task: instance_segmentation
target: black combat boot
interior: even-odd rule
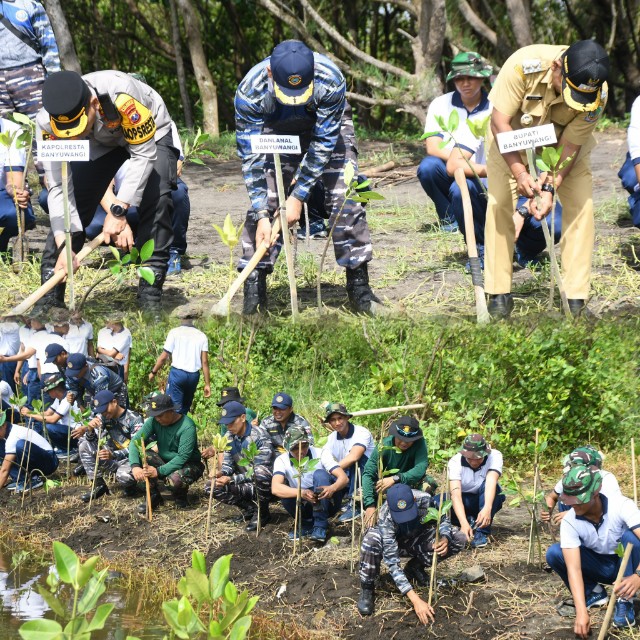
[[[152,510],[156,510],[164,501],[156,485],[150,489],[150,498],[151,506]],[[137,510],[140,515],[147,516],[147,504],[146,499],[143,503],[139,504]]]
[[[267,283],[266,285],[267,272],[263,269],[254,269],[245,281],[244,286],[243,315],[253,315],[257,313],[267,313]]]
[[[425,571],[424,566],[419,562],[417,558],[412,558],[406,565],[404,569],[404,573],[409,580],[414,580],[418,586],[425,586],[429,584],[430,579],[429,575]]]
[[[586,306],[586,301],[582,299],[568,299],[568,303],[569,309],[573,317],[577,318],[581,316]]]
[[[260,515],[260,527],[261,529],[267,525],[271,520],[271,516],[268,501],[262,502],[261,500],[259,509]],[[258,510],[256,510],[253,515],[250,521],[245,528],[246,532],[252,532],[257,530],[258,526]]]
[[[89,503],[91,500],[95,500],[105,494],[110,494],[110,491],[108,487],[103,478],[96,478],[93,490],[85,493],[81,496],[81,500],[85,503]]]
[[[166,272],[154,269],[152,269],[155,277],[153,284],[150,284],[145,280],[141,278],[138,285],[137,299],[139,308],[144,312],[148,312],[153,314],[157,314],[161,311],[162,293]]]
[[[65,283],[62,283],[55,286],[52,290],[48,292],[37,301],[36,307],[40,309],[45,310],[56,307],[61,308],[66,308],[65,301]],[[44,284],[54,276],[55,272],[53,268],[45,267],[41,267],[41,283]]]
[[[514,307],[514,301],[511,293],[504,294],[489,294],[487,308],[490,315],[495,319],[503,319],[509,317]]]
[[[78,477],[86,475],[86,471],[83,464],[81,463],[77,465],[73,468],[72,474],[73,476]]]
[[[369,283],[368,268],[368,263],[365,262],[355,269],[346,269],[346,287],[350,304],[353,310],[357,313],[362,313],[371,315],[375,315],[382,303],[375,295],[372,291]]]
[[[373,614],[375,609],[375,589],[373,583],[362,582],[360,595],[357,606],[359,613],[364,616],[368,616]]]

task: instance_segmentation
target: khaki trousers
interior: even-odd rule
[[[563,283],[568,299],[589,299],[591,267],[595,233],[592,193],[592,177],[590,165],[590,154],[578,159],[558,190],[558,196],[563,205],[562,224],[562,234],[560,244]],[[490,144],[487,161],[488,187],[488,203],[485,230],[485,291],[490,294],[502,294],[511,292],[515,228],[513,220],[517,198],[516,184],[496,145]]]

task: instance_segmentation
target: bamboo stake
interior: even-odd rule
[[[212,470],[209,476],[211,480],[208,508],[208,513],[206,529],[205,534],[205,539],[208,540],[210,531],[211,520],[213,504],[213,495],[215,490],[217,475],[217,471],[219,452],[216,450],[213,457]]]
[[[638,502],[637,482],[636,469],[636,465],[635,442],[635,438],[631,437],[631,461],[633,484],[633,488],[634,502],[637,506]]]
[[[536,511],[536,507],[538,476],[538,459],[539,433],[539,429],[536,429],[535,434],[535,445],[534,468],[534,474],[533,497],[531,513],[530,531],[529,536],[528,556],[527,563],[530,564],[534,564],[535,559],[534,540],[534,534],[537,534],[537,526],[536,519],[537,515]]]
[[[385,413],[391,413],[397,411],[405,411],[424,408],[428,406],[426,403],[417,403],[419,404],[400,405],[396,406],[373,409],[364,410],[358,411],[353,412],[352,416],[357,417],[371,415],[375,415]]]
[[[71,227],[68,190],[68,161],[61,161],[61,172],[63,196],[63,204],[65,232],[65,247],[70,298],[69,299],[69,309],[74,311],[75,303],[74,278],[72,256]]]
[[[297,457],[298,463],[298,482],[296,500],[296,505],[294,527],[294,540],[293,555],[296,555],[298,539],[298,534],[301,533],[299,523],[302,486],[301,488],[302,480],[302,472],[300,467],[301,459],[301,447],[298,443],[298,453]]]
[[[286,216],[286,201],[282,169],[280,159],[280,154],[274,153],[274,159],[279,206],[279,210],[281,219],[283,242],[285,253],[290,292],[292,318],[294,322],[298,319],[298,302],[295,272],[294,257],[291,245],[289,228]]]
[[[357,461],[354,466],[355,479],[351,505],[352,509],[351,543],[351,556],[350,573],[354,573],[354,567],[355,561],[354,557],[355,527],[356,518],[355,514],[356,504],[356,499],[358,492],[358,477],[359,461]]]
[[[27,492],[27,480],[31,481],[31,477],[32,475],[29,471],[30,456],[32,443],[32,433],[33,429],[29,430],[27,459],[25,471],[24,489],[23,489],[21,501],[21,509],[23,508],[25,496]]]
[[[150,523],[152,520],[152,508],[151,499],[149,478],[145,476],[146,499],[147,505],[147,518]],[[146,472],[148,466],[147,457],[145,443],[143,438],[141,438],[141,445],[143,460],[143,466]]]
[[[620,565],[616,579],[613,586],[606,613],[600,632],[598,636],[598,640],[603,640],[606,636],[612,618],[617,597],[615,590],[621,581],[633,548],[633,543],[627,543],[624,555]]]
[[[98,429],[96,434],[97,440],[97,444],[95,461],[93,477],[91,487],[90,499],[89,501],[88,512],[90,513],[94,491],[98,467],[99,463],[100,441],[100,430]]]
[[[430,577],[429,591],[428,596],[428,603],[431,607],[436,581],[436,569],[438,556],[435,550],[439,542],[440,535],[439,532],[439,528],[441,520],[445,489],[448,484],[448,466],[445,475],[445,481],[441,487],[438,511],[438,516],[436,524],[436,536],[433,545],[433,553]]]

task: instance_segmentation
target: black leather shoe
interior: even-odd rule
[[[375,592],[374,585],[362,582],[361,585],[361,590],[357,606],[359,613],[363,616],[368,616],[373,614],[375,609]]]
[[[425,572],[424,568],[416,558],[412,558],[406,565],[404,569],[404,573],[409,580],[414,580],[418,586],[425,586],[429,584],[430,579],[429,575]]]
[[[164,501],[162,497],[159,493],[155,493],[151,492],[151,506],[152,510],[156,510]],[[145,502],[139,504],[137,510],[139,515],[147,516],[147,503],[145,498]]]
[[[260,529],[264,528],[271,520],[271,517],[269,509],[261,506],[260,515]],[[248,524],[246,525],[245,530],[248,532],[252,532],[257,530],[258,526],[258,511],[256,510],[253,516]]]
[[[78,464],[78,465],[74,467],[72,474],[73,476],[78,477],[84,476],[86,475],[86,471],[83,465],[82,464]]]
[[[571,313],[574,318],[580,317],[586,307],[586,301],[581,299],[568,299],[568,303],[569,309]]]
[[[489,294],[487,308],[490,315],[495,319],[503,319],[509,317],[509,316],[513,310],[514,306],[513,298],[511,293],[504,294]]]
[[[91,500],[95,500],[105,494],[109,494],[110,491],[104,480],[101,478],[97,478],[93,490],[85,493],[81,496],[81,500],[85,503],[89,503]]]

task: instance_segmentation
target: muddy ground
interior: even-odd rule
[[[444,234],[435,227],[436,213],[415,177],[417,164],[423,155],[420,142],[405,143],[363,142],[360,153],[362,171],[392,159],[397,163],[394,171],[374,179],[374,186],[386,199],[369,207],[368,217],[373,239],[374,258],[369,267],[374,290],[393,312],[416,312],[427,315],[474,314],[473,290],[464,268],[467,257],[461,234]],[[187,268],[182,275],[169,278],[165,287],[165,307],[168,312],[187,302],[205,310],[223,295],[228,285],[228,251],[211,225],[220,225],[229,212],[235,224],[243,223],[249,200],[242,179],[239,159],[222,161],[208,161],[206,168],[192,164],[185,167],[184,178],[189,187],[192,208],[188,234],[188,258],[183,262]],[[637,280],[640,233],[631,225],[624,192],[616,175],[626,152],[625,131],[611,129],[598,134],[599,143],[592,155],[597,232],[594,260],[593,294],[589,308],[598,315],[617,314],[629,311],[635,313],[640,304],[640,285]],[[514,292],[517,300],[516,315],[529,309],[542,310],[546,304],[548,268],[535,272],[514,267]],[[315,306],[315,282],[318,258],[326,241],[298,242],[297,279],[301,309],[305,310]],[[323,276],[323,304],[331,310],[345,306],[344,272],[336,266],[329,248]],[[269,281],[270,310],[275,313],[288,314],[288,286],[282,259],[281,264]],[[32,254],[37,255],[42,248],[47,229],[45,219],[40,216],[37,230],[30,232]],[[134,306],[134,290],[133,286],[122,296],[122,306]],[[97,288],[88,305],[99,305],[95,299],[101,288],[109,287],[108,283]],[[241,292],[233,302],[233,310],[241,310]]]
[[[505,507],[495,519],[492,542],[487,548],[475,551],[467,550],[438,566],[438,579],[456,578],[465,567],[480,565],[486,573],[486,579],[473,585],[459,582],[439,587],[436,621],[425,629],[419,624],[407,599],[400,596],[388,574],[383,573],[377,589],[376,614],[363,619],[356,610],[359,582],[356,574],[351,574],[351,530],[345,525],[333,525],[330,542],[323,546],[304,542],[296,558],[291,555],[292,545],[286,537],[293,520],[276,506],[273,520],[257,539],[229,519],[238,512],[221,504],[216,507],[210,544],[205,542],[206,505],[200,483],[192,491],[192,509],[177,511],[169,497],[155,514],[152,525],[134,514],[138,500],[123,499],[117,491],[93,504],[91,514],[78,497],[87,488],[75,478],[68,484],[28,498],[21,513],[19,498],[1,491],[0,506],[3,512],[4,536],[45,553],[52,540],[59,539],[85,555],[100,553],[111,568],[134,576],[129,583],[130,609],[142,611],[149,625],[162,622],[157,607],[149,612],[148,605],[175,595],[174,583],[190,563],[191,550],[196,546],[206,553],[210,564],[222,554],[232,553],[232,578],[237,585],[260,597],[256,616],[278,637],[289,639],[322,638],[413,640],[417,634],[440,639],[468,638],[494,640],[536,638],[573,639],[573,620],[557,615],[554,604],[567,595],[558,578],[526,563],[529,520],[525,509]],[[604,614],[598,611],[593,617],[597,630]],[[552,541],[548,534],[544,534],[543,549]],[[425,599],[427,588],[416,588]],[[257,637],[269,637],[264,630]],[[140,627],[135,634],[144,637]]]

